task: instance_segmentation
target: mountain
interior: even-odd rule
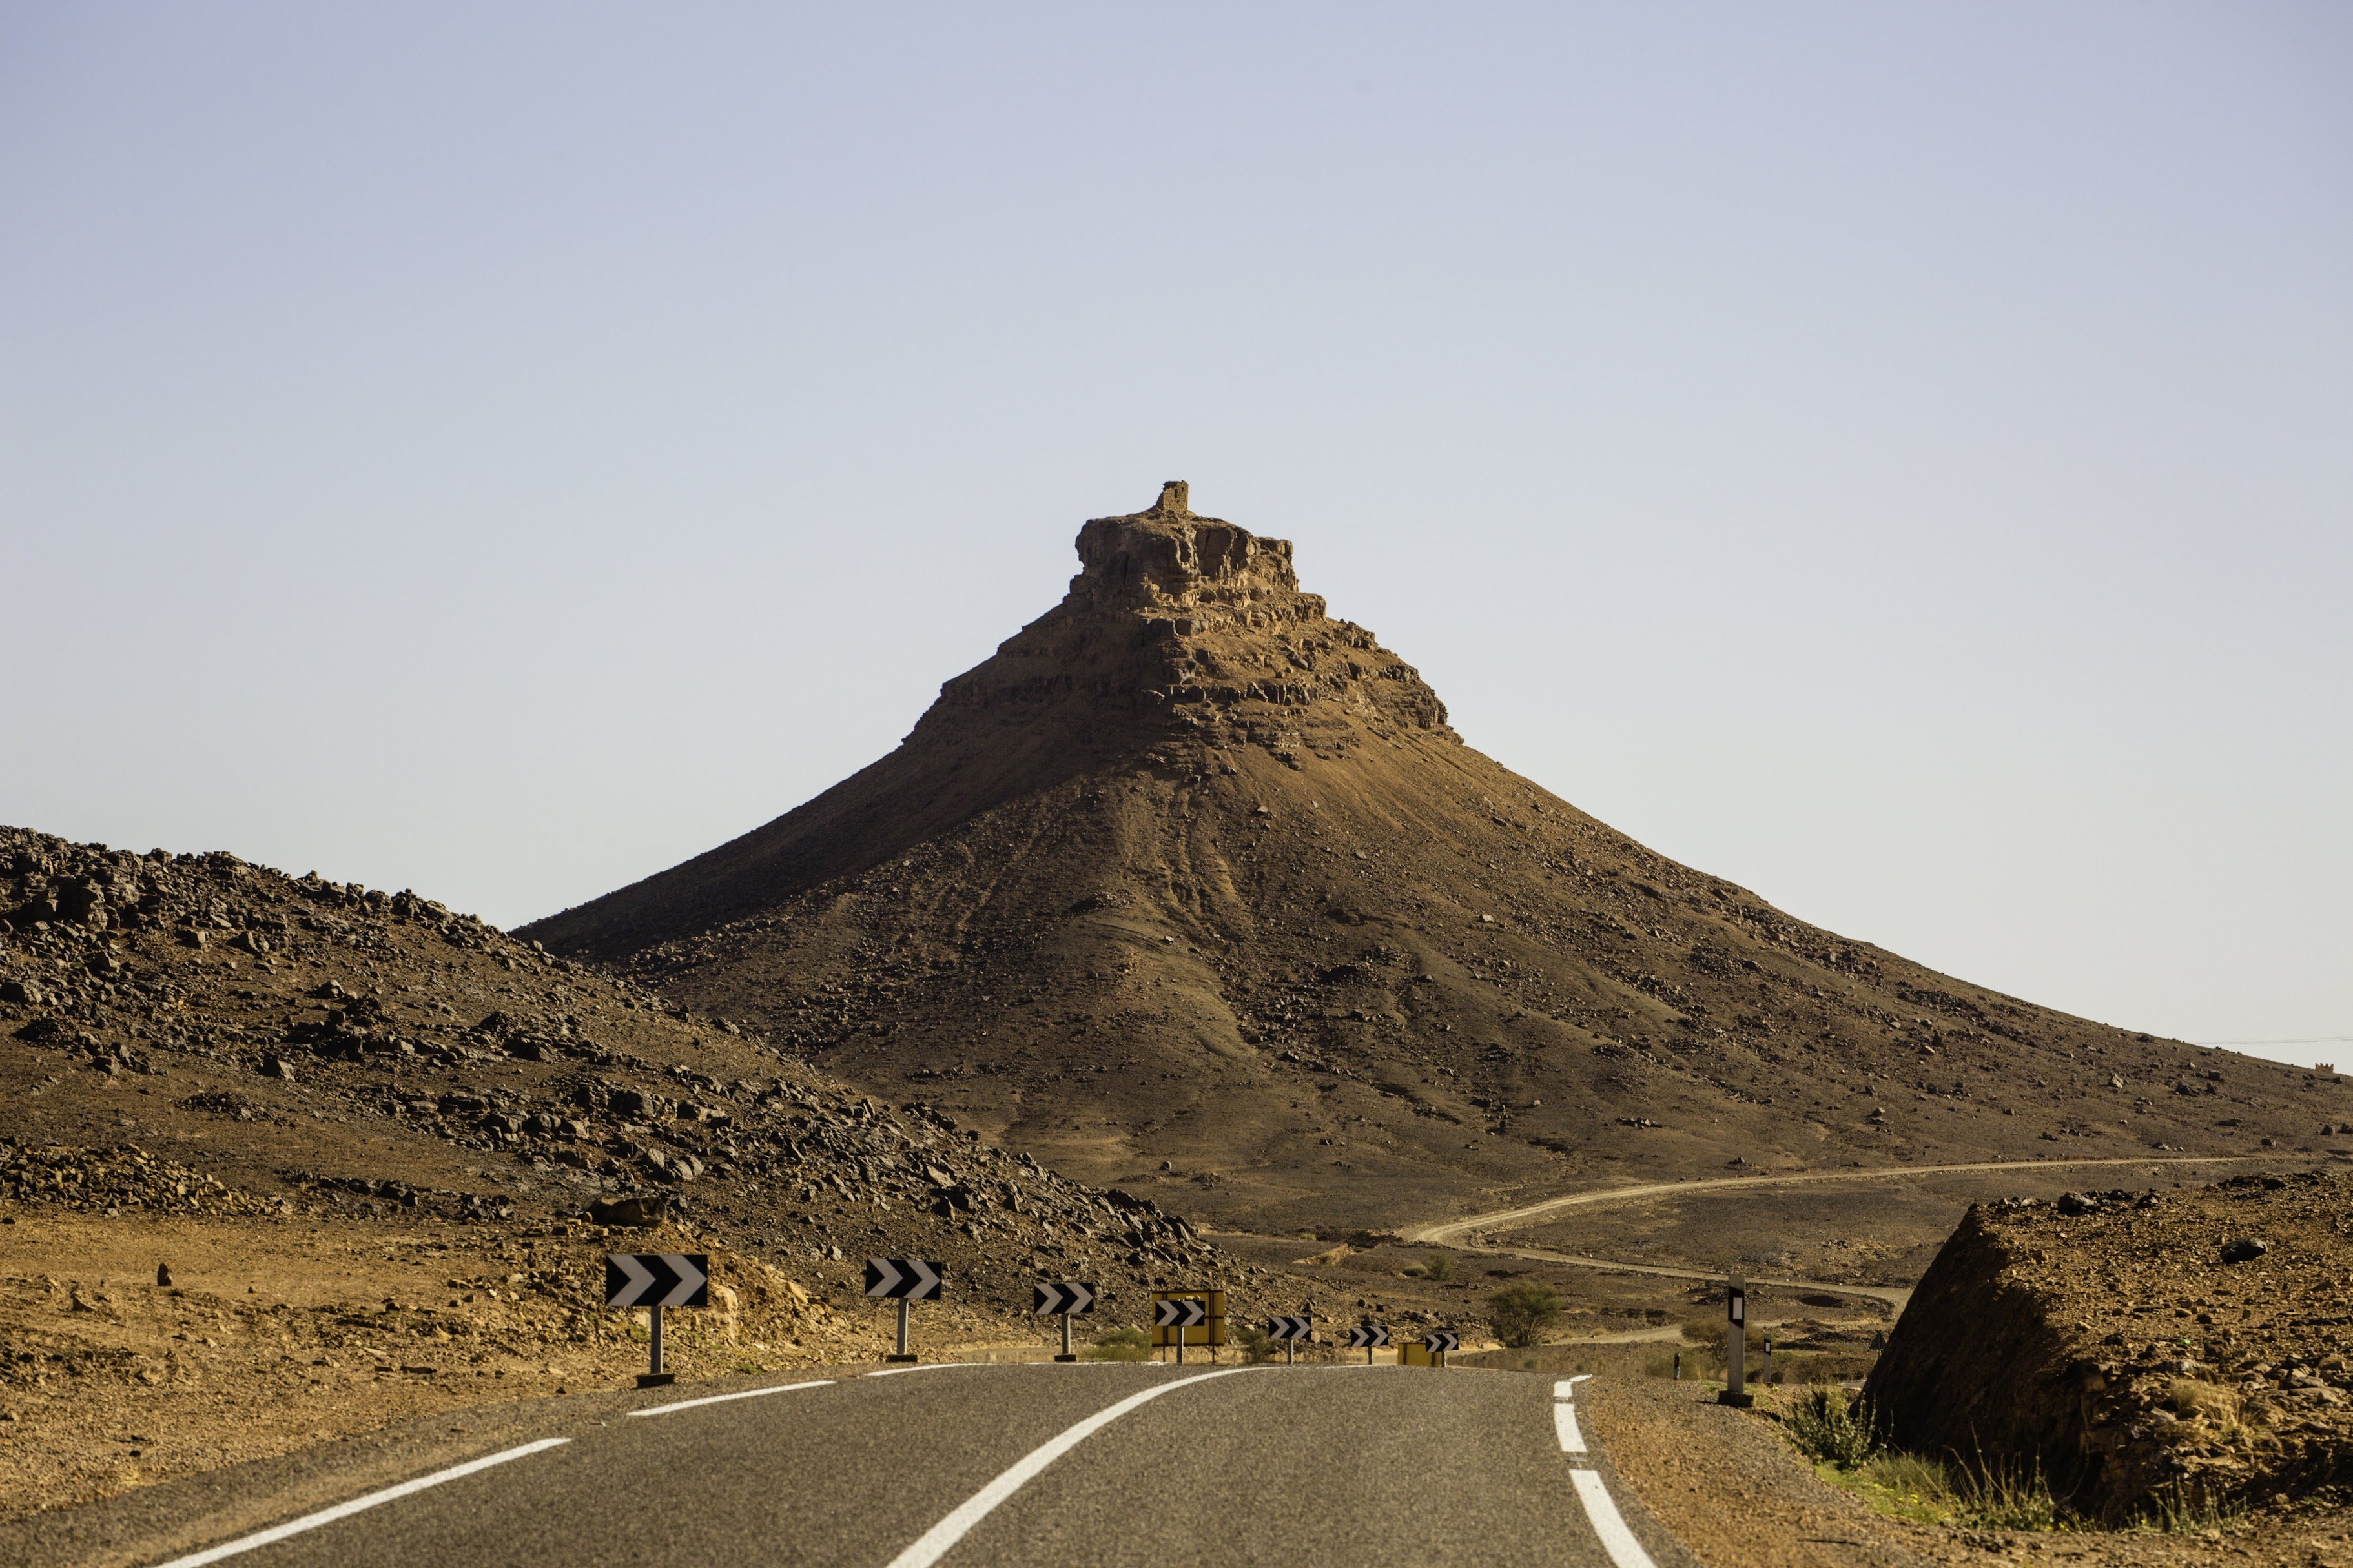
[[[2314,1124],[2289,1069],[2116,1029],[1974,986],[1788,916],[1750,891],[1661,857],[1464,744],[1417,671],[1298,585],[1291,545],[1191,511],[1187,485],[1171,481],[1149,510],[1086,521],[1063,601],[953,680],[894,752],[775,821],[669,870],[523,929],[552,950],[622,971],[682,1005],[733,1017],[782,1049],[886,1096],[918,1098],[1090,1180],[1198,1187],[1191,1205],[1225,1222],[1271,1226],[1389,1224],[1615,1173],[1671,1176],[1841,1164],[2310,1148]]]

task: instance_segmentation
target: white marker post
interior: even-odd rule
[[[1753,1397],[1745,1392],[1746,1289],[1744,1276],[1735,1274],[1727,1278],[1727,1309],[1728,1327],[1726,1358],[1726,1387],[1719,1395],[1720,1404],[1746,1408],[1753,1403]]]

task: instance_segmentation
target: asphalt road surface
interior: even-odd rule
[[[415,1568],[415,1564],[817,1564],[878,1568],[1280,1564],[1286,1568],[1534,1563],[1584,1568],[1689,1568],[1694,1562],[1631,1498],[1578,1418],[1577,1381],[1470,1368],[1223,1366],[1049,1363],[812,1373],[648,1393],[552,1417],[542,1435],[171,1557],[174,1568],[225,1562],[245,1568]]]

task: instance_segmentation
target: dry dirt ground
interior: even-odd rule
[[[779,819],[682,865],[523,930],[560,952],[617,966],[683,1005],[739,1019],[787,1051],[893,1100],[917,1095],[1069,1174],[1139,1190],[1228,1229],[1388,1228],[1603,1182],[1763,1170],[2181,1151],[2281,1157],[2324,1152],[2353,1119],[2353,1088],[2286,1068],[2108,1027],[1994,993],[1791,918],[1753,892],[1662,858],[1464,745],[1416,671],[1297,585],[1290,545],[1193,512],[1183,485],[1145,512],[1086,522],[1067,596],[943,690],[898,750]]]
[[[1756,1411],[1741,1414],[1715,1404],[1708,1388],[1650,1379],[1609,1378],[1584,1387],[1579,1398],[1592,1431],[1644,1505],[1704,1561],[1726,1568],[2187,1568],[2192,1564],[2255,1568],[2347,1568],[2353,1563],[2353,1514],[2337,1509],[2292,1508],[2242,1518],[2223,1528],[2166,1534],[2152,1531],[2010,1531],[1913,1524],[1875,1510],[1852,1493],[1823,1481],[1783,1437],[1768,1395]]]

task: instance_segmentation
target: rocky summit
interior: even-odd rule
[[[1149,510],[1086,521],[1065,597],[943,691],[892,753],[764,826],[662,873],[524,929],[554,951],[622,970],[681,1005],[737,1018],[783,1049],[886,1096],[923,1098],[1090,1181],[1193,1185],[1190,1206],[1230,1224],[1388,1225],[1598,1176],[1747,1173],[1822,1165],[2307,1151],[2319,1146],[2302,1080],[2285,1068],[2098,1025],[1959,981],[1788,915],[1751,891],[1664,858],[1465,745],[1416,669],[1298,584],[1292,545],[1192,511],[1186,485],[1170,482]]]

